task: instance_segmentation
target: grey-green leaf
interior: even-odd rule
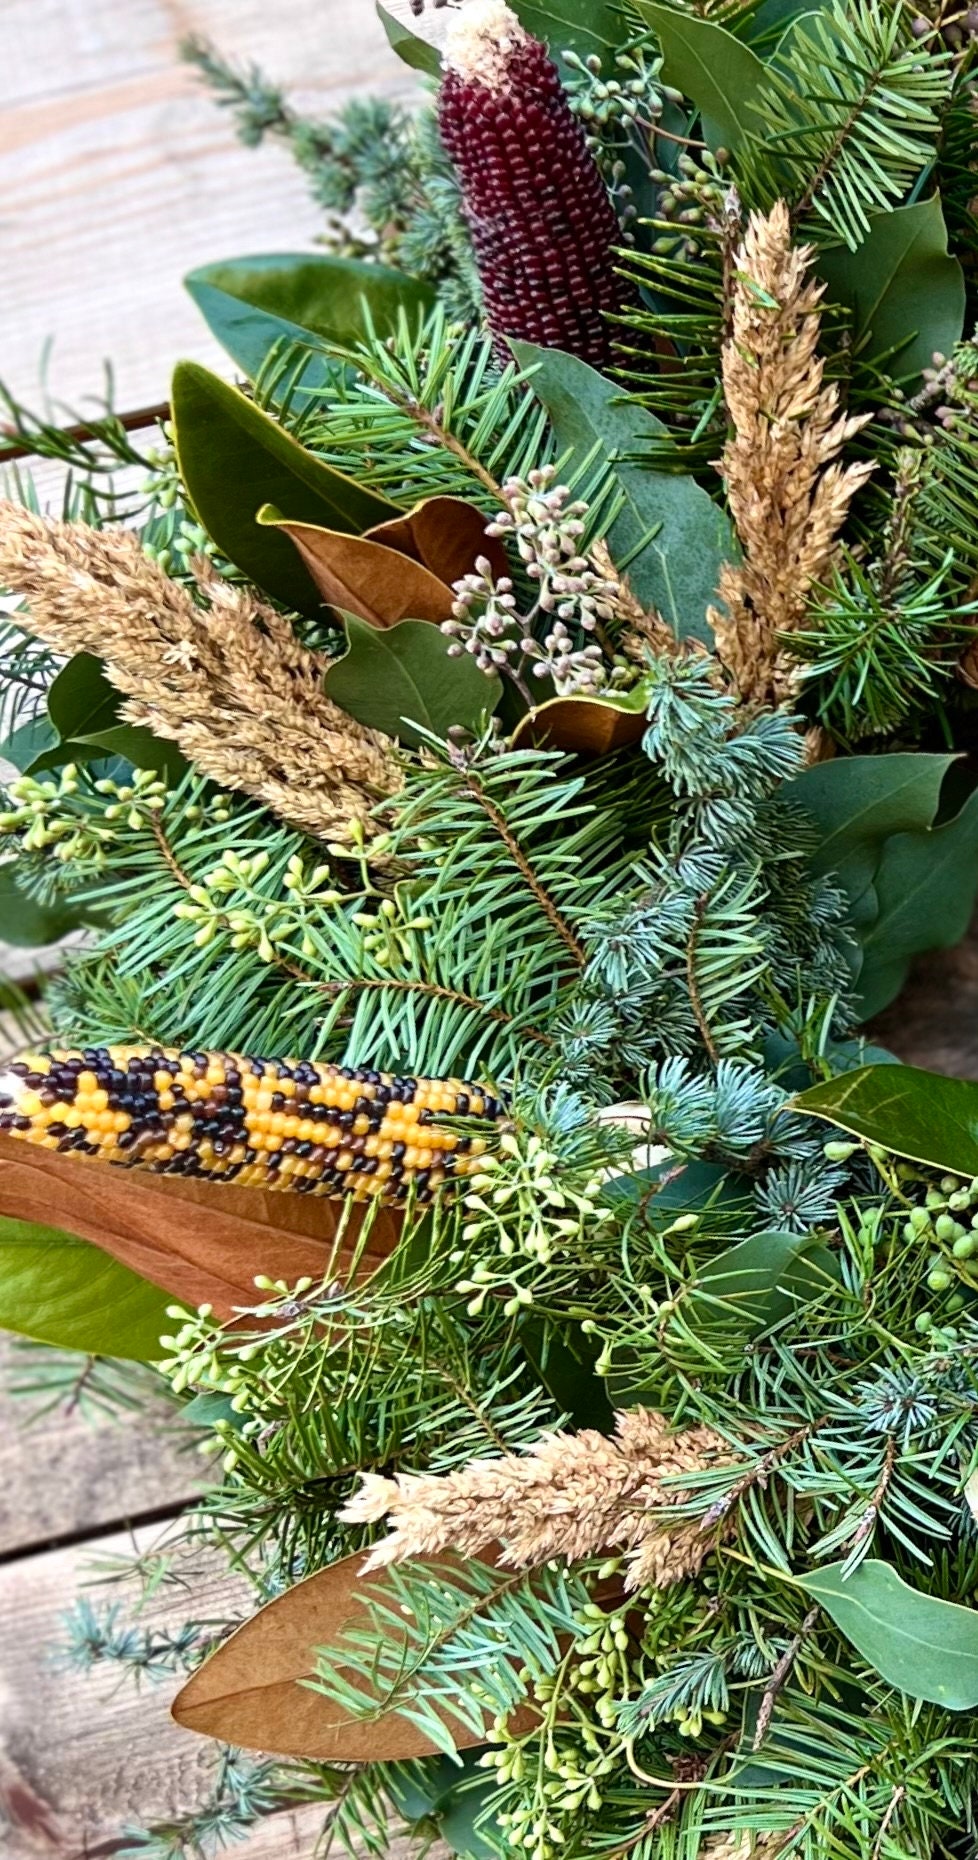
[[[559,53],[565,48],[573,50],[583,57],[594,55],[602,56],[617,49],[626,35],[627,27],[620,7],[615,0],[513,0],[514,9],[525,28],[547,44],[559,64]],[[605,76],[614,75],[606,67]]]
[[[815,269],[828,286],[828,298],[851,309],[856,356],[886,367],[887,372],[911,386],[937,354],[948,356],[962,336],[965,316],[965,281],[960,262],[948,253],[948,234],[938,194],[873,218],[868,235],[855,253],[842,245],[820,251]]]
[[[471,655],[449,656],[451,641],[427,621],[405,620],[386,628],[378,628],[350,614],[344,615],[350,649],[328,671],[324,685],[329,696],[357,721],[415,747],[423,740],[418,728],[443,738],[454,724],[477,729],[483,715],[493,712],[501,696],[501,679],[481,672]]]
[[[391,47],[404,63],[426,75],[437,78],[441,70],[441,57],[436,47],[411,30],[405,21],[396,17],[378,0],[377,13]]]
[[[682,1306],[685,1320],[695,1332],[721,1326],[728,1337],[733,1330],[749,1340],[772,1328],[798,1308],[839,1282],[838,1266],[831,1252],[814,1235],[765,1230],[710,1258],[696,1273],[695,1282]]]
[[[642,603],[659,611],[681,639],[690,635],[711,643],[706,608],[715,601],[721,564],[737,557],[735,538],[725,514],[691,476],[660,473],[634,461],[665,428],[647,410],[625,397],[620,387],[576,357],[517,341],[512,345],[519,364],[530,372],[530,384],[551,418],[560,455],[567,455],[566,474],[571,476],[600,457],[613,472],[624,501],[607,537],[609,549]]]
[[[907,1585],[890,1564],[870,1558],[846,1578],[839,1562],[804,1577],[800,1585],[822,1605],[845,1637],[886,1682],[912,1697],[958,1712],[978,1707],[978,1611],[925,1594]]]
[[[978,793],[973,792],[955,816],[930,830],[896,834],[885,842],[874,881],[878,909],[862,936],[863,961],[859,977],[860,1008],[865,1019],[879,1012],[901,991],[914,956],[932,949],[953,947],[965,934],[973,912],[978,885]]]
[[[0,1326],[55,1347],[145,1361],[161,1358],[160,1336],[168,1327],[166,1309],[171,1297],[90,1243],[51,1228],[12,1219],[0,1219]]]
[[[978,1083],[903,1065],[882,1064],[865,1067],[815,1085],[797,1096],[793,1106],[900,1157],[970,1178],[978,1174]]]

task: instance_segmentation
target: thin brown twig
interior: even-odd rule
[[[490,798],[474,770],[460,763],[468,791],[483,809],[503,841],[515,865],[552,926],[572,955],[578,967],[583,967],[586,960],[586,951],[566,922],[554,900],[539,881],[527,856],[501,811]]]
[[[688,990],[691,1007],[706,1050],[712,1064],[717,1065],[720,1057],[706,1013],[700,992],[696,970],[696,954],[704,917],[709,903],[709,894],[704,894],[698,899],[694,908],[692,924],[686,950],[686,969]]]
[[[891,1798],[883,1817],[872,1851],[871,1860],[880,1860],[883,1841],[888,1830],[900,1805],[906,1794],[906,1786],[901,1784],[894,1787]]]
[[[752,1746],[753,1752],[759,1750],[768,1729],[777,1698],[787,1680],[805,1638],[817,1621],[820,1610],[816,1603],[806,1614],[799,1630],[775,1666],[760,1705]]]
[[[123,414],[108,413],[58,429],[59,436],[69,441],[83,441],[87,439],[99,439],[102,435],[100,430],[113,425],[127,432],[133,432],[169,420],[171,412],[170,402],[164,401]],[[0,466],[21,458],[39,456],[37,445],[24,441],[6,442],[5,433],[17,430],[0,424]]]

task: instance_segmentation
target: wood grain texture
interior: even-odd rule
[[[184,1505],[197,1495],[205,1482],[204,1464],[188,1445],[188,1435],[174,1427],[174,1410],[162,1400],[151,1400],[134,1421],[119,1423],[108,1417],[88,1420],[76,1404],[30,1419],[38,1404],[31,1395],[15,1395],[11,1385],[30,1381],[37,1369],[37,1352],[23,1350],[8,1334],[0,1332],[0,1557],[51,1541],[122,1524],[152,1512]]]
[[[92,1558],[147,1550],[160,1535],[142,1530],[133,1541],[127,1534],[112,1535],[93,1546],[56,1551],[0,1567],[0,1640],[4,1648],[0,1686],[0,1851],[6,1860],[35,1860],[39,1853],[57,1860],[106,1860],[121,1847],[124,1827],[185,1814],[206,1800],[214,1775],[215,1745],[173,1724],[168,1704],[178,1682],[170,1680],[135,1691],[110,1671],[65,1675],[50,1658],[61,1636],[61,1616],[93,1572]],[[242,1860],[310,1860],[329,1808],[321,1806],[275,1815],[232,1851]],[[196,1618],[221,1620],[252,1607],[248,1594],[200,1558],[183,1572],[191,1584]],[[154,1625],[176,1626],[188,1614],[187,1591],[174,1590],[165,1601],[154,1601],[140,1618]],[[392,1860],[407,1853],[400,1841],[387,1848]],[[116,1590],[88,1590],[93,1599],[117,1596]]]
[[[0,373],[24,399],[36,400],[41,347],[49,336],[55,341],[49,377],[54,395],[88,411],[101,390],[103,360],[113,359],[119,407],[147,405],[165,395],[171,366],[182,353],[216,365],[221,355],[179,283],[184,272],[205,261],[261,251],[310,248],[321,230],[321,216],[288,152],[271,145],[256,153],[238,144],[229,118],[176,56],[177,42],[192,31],[212,39],[235,60],[257,63],[303,107],[323,115],[353,91],[409,92],[415,80],[388,47],[369,0],[173,0],[6,0],[3,8],[4,106],[0,119],[0,171],[4,203],[0,224],[5,306]]]

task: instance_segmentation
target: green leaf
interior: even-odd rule
[[[441,71],[441,59],[437,48],[412,31],[406,22],[396,17],[378,0],[376,9],[389,43],[396,54],[410,67],[437,79]]]
[[[520,1328],[520,1340],[531,1367],[560,1409],[568,1415],[576,1428],[591,1427],[610,1434],[614,1425],[614,1412],[605,1380],[595,1375],[594,1366],[600,1353],[599,1346],[576,1329],[562,1335],[544,1318],[532,1313]]]
[[[691,476],[656,473],[633,458],[666,430],[652,414],[624,397],[621,388],[577,358],[520,341],[511,345],[521,367],[531,371],[531,386],[550,416],[560,453],[569,455],[568,470],[571,475],[594,461],[596,451],[612,470],[623,495],[622,507],[607,535],[610,552],[644,605],[656,607],[681,639],[691,635],[711,643],[705,609],[715,600],[722,562],[737,558],[736,544],[727,517]]]
[[[873,1065],[811,1087],[792,1102],[797,1109],[827,1121],[860,1139],[878,1145],[895,1155],[970,1178],[978,1174],[978,1083],[952,1078],[913,1066]]]
[[[84,738],[88,732],[97,732],[117,725],[121,700],[118,691],[109,683],[99,659],[87,653],[80,653],[71,659],[56,676],[47,693],[47,710],[49,719],[61,742]]]
[[[895,833],[929,830],[937,814],[942,786],[954,756],[897,753],[874,756],[841,757],[809,767],[791,785],[788,793],[804,807],[819,828],[820,840],[811,862],[817,874],[833,873],[855,905],[873,882],[886,840]]]
[[[482,673],[469,653],[449,657],[450,640],[427,621],[406,620],[381,630],[350,614],[343,615],[350,649],[326,674],[325,688],[329,696],[356,720],[415,748],[423,739],[413,724],[442,738],[454,724],[477,729],[482,713],[492,713],[501,695],[501,679]]]
[[[166,776],[171,783],[177,783],[191,766],[175,744],[157,737],[148,728],[121,723],[113,727],[90,733],[65,746],[75,752],[73,760],[92,760],[91,756],[82,756],[78,751],[95,750],[97,759],[118,758],[138,769],[152,770]]]
[[[602,55],[619,47],[627,35],[627,26],[616,0],[513,0],[514,9],[525,28],[547,44],[559,66],[559,52],[571,48],[581,56]],[[613,75],[607,69],[605,75]]]
[[[420,312],[434,305],[434,292],[427,284],[380,264],[316,254],[285,254],[248,257],[205,266],[186,275],[185,286],[217,339],[250,379],[255,381],[276,341],[354,343],[365,331],[365,303],[378,336],[385,338],[396,329],[400,309]],[[297,383],[306,389],[322,387],[333,373],[333,363],[321,355],[311,355]]]
[[[77,906],[64,902],[46,905],[27,895],[14,881],[14,863],[0,864],[0,935],[6,943],[19,948],[41,947],[58,941],[82,922],[83,917]]]
[[[931,364],[935,352],[948,356],[962,336],[965,316],[965,284],[961,264],[948,253],[948,233],[938,195],[874,217],[868,235],[855,252],[843,246],[820,251],[815,269],[827,285],[829,298],[853,311],[855,352],[860,359],[886,366],[887,372],[910,384]]]
[[[767,1231],[748,1238],[708,1260],[696,1273],[694,1284],[681,1303],[687,1327],[698,1333],[721,1327],[728,1342],[735,1333],[746,1341],[757,1337],[840,1281],[838,1268],[832,1253],[814,1235]]]
[[[154,1362],[162,1355],[159,1338],[168,1327],[166,1309],[171,1297],[89,1243],[62,1232],[23,1221],[0,1219],[0,1326],[59,1348]]]
[[[262,528],[255,522],[256,511],[267,502],[286,508],[295,519],[357,534],[398,514],[398,507],[321,462],[243,394],[195,362],[181,362],[173,373],[172,412],[180,471],[199,520],[222,552],[269,594],[293,609],[316,616],[322,609],[321,597],[288,538],[274,529]]]
[[[842,1563],[833,1564],[801,1579],[801,1586],[823,1606],[835,1624],[861,1655],[886,1682],[913,1697],[956,1712],[978,1707],[978,1611],[924,1594],[910,1587],[887,1562],[872,1559],[864,1561],[852,1574],[844,1577]]]
[[[868,1019],[891,1002],[903,987],[913,958],[929,950],[955,946],[967,932],[978,891],[978,794],[976,790],[952,819],[925,832],[896,834],[885,843],[874,884],[879,909],[861,937],[863,957],[859,978],[860,1011]]]
[[[50,765],[47,758],[59,747],[59,737],[44,711],[40,712],[16,728],[0,745],[0,758],[12,763],[22,774],[33,774]]]
[[[704,133],[713,149],[722,146],[734,150],[763,127],[763,118],[756,113],[761,92],[769,76],[761,59],[745,44],[719,25],[652,0],[635,0],[636,11],[655,32],[664,56],[663,78],[695,103],[703,119]]]

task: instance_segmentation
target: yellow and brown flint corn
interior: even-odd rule
[[[439,1185],[475,1170],[488,1145],[485,1135],[448,1130],[437,1123],[439,1115],[477,1119],[490,1126],[504,1115],[504,1106],[481,1086],[454,1079],[417,1078],[318,1063],[268,1060],[231,1053],[122,1047],[101,1047],[23,1059],[0,1073],[0,1129],[50,1151],[73,1152],[159,1173],[236,1182],[240,1186],[401,1201],[409,1192],[428,1200]]]

